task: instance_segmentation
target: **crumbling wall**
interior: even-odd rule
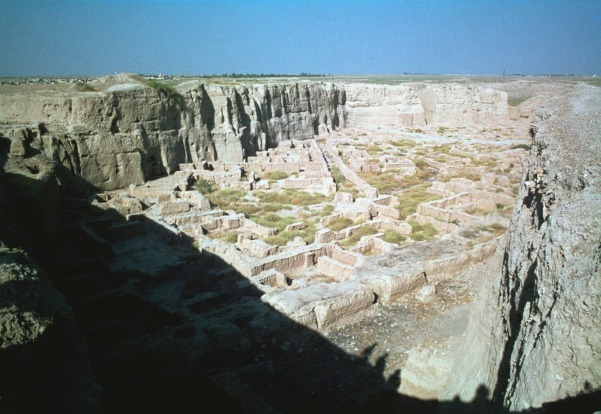
[[[601,391],[601,335],[599,330],[601,294],[600,248],[601,226],[598,210],[601,203],[601,123],[601,89],[581,84],[573,94],[550,103],[552,110],[540,111],[541,122],[535,131],[532,149],[524,166],[523,185],[520,191],[505,244],[497,250],[479,301],[472,312],[465,339],[441,398],[471,401],[479,390],[486,390],[493,402],[483,400],[480,404],[492,404],[492,408],[474,405],[474,412],[538,410],[560,412],[578,407],[588,401],[577,396]],[[599,406],[585,405],[583,412],[593,412]]]

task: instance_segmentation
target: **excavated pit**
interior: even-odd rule
[[[104,393],[105,412],[194,412],[213,407],[225,412],[429,412],[474,409],[470,401],[438,401],[459,349],[473,302],[509,222],[522,173],[521,166],[529,142],[526,118],[507,110],[507,95],[484,87],[479,90],[493,104],[477,109],[468,105],[450,114],[434,108],[448,104],[437,87],[399,88],[396,100],[378,101],[381,86],[350,85],[328,89],[340,107],[328,116],[317,103],[318,116],[306,118],[301,101],[297,120],[311,131],[309,139],[289,139],[267,128],[262,115],[248,110],[250,101],[268,90],[257,87],[242,90],[192,89],[204,100],[199,119],[213,131],[208,143],[189,126],[185,146],[193,134],[199,146],[177,162],[165,154],[136,171],[136,157],[128,153],[127,168],[87,177],[88,184],[60,181],[78,192],[96,178],[107,189],[86,200],[63,198],[52,244],[39,244],[37,256],[56,288],[66,296],[85,337],[94,374]],[[231,132],[219,130],[231,124],[207,115],[207,95],[212,106],[240,110]],[[16,149],[4,168],[10,175],[9,191],[19,184],[19,163]],[[52,126],[45,126],[36,133],[47,155]],[[26,173],[33,181],[47,166],[29,162]],[[112,136],[127,130],[117,118],[109,122]],[[149,172],[163,169],[172,175],[144,182]],[[231,138],[237,136],[245,150],[240,157]],[[465,93],[461,86],[452,84],[446,92]],[[201,153],[213,145],[213,154],[203,160]],[[36,209],[16,212],[22,219]],[[292,95],[299,85],[286,90]]]

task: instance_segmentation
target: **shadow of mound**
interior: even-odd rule
[[[105,393],[108,412],[196,412],[209,409],[219,412],[281,412],[290,413],[375,412],[398,412],[399,404],[408,412],[434,412],[437,402],[397,397],[396,391],[400,384],[399,371],[388,377],[384,376],[385,356],[371,363],[369,349],[361,356],[350,355],[329,342],[320,334],[292,320],[261,300],[263,292],[218,256],[195,248],[193,239],[181,233],[176,233],[142,215],[126,218],[90,205],[76,205],[77,215],[64,210],[63,217],[86,217],[85,223],[63,223],[53,244],[42,249],[41,261],[55,285],[68,299],[86,337],[95,374]]]
[[[103,390],[107,413],[188,413],[207,412],[248,413],[431,413],[441,410],[447,412],[495,412],[488,399],[489,391],[483,387],[472,402],[423,400],[399,395],[400,372],[385,375],[385,356],[372,360],[375,344],[365,349],[360,356],[347,354],[318,333],[292,320],[261,300],[263,292],[218,256],[196,249],[192,238],[173,231],[142,215],[126,218],[86,203],[63,202],[61,209],[63,221],[52,243],[36,239],[38,257],[57,288],[66,296],[85,335],[94,371]],[[52,412],[55,401],[62,401],[61,407],[69,407],[70,393],[48,395],[42,382],[38,389],[32,388],[23,380],[12,388],[21,390],[13,397],[19,412]],[[44,365],[40,356],[36,370],[50,381],[57,365]],[[556,412],[583,399],[577,399],[548,405],[549,412]]]

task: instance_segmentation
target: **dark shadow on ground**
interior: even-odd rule
[[[37,256],[58,289],[68,298],[86,338],[95,374],[104,392],[108,413],[186,413],[209,412],[240,413],[431,413],[441,409],[450,412],[495,412],[488,400],[491,391],[482,387],[473,401],[440,402],[400,396],[396,391],[400,384],[400,372],[388,377],[383,374],[385,360],[369,361],[373,349],[365,349],[362,357],[354,357],[333,345],[318,333],[297,323],[261,301],[262,292],[218,256],[196,250],[192,239],[184,235],[177,236],[143,215],[127,220],[113,211],[104,211],[88,203],[66,199],[62,204],[62,223],[52,243],[37,244]],[[20,412],[53,412],[51,401],[34,398],[45,393],[23,388],[19,396],[22,400]],[[597,394],[550,404],[545,412],[557,412],[575,404],[591,404]],[[140,248],[128,250],[127,260],[123,260],[123,246],[136,246]],[[76,221],[85,221],[92,233],[83,231]],[[53,396],[60,401],[66,394]]]

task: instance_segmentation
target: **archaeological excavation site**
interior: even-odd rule
[[[126,73],[94,78],[2,79],[0,86],[0,413],[593,413],[601,410],[601,88],[586,82],[561,77],[461,77],[337,78],[329,79],[150,77]]]

